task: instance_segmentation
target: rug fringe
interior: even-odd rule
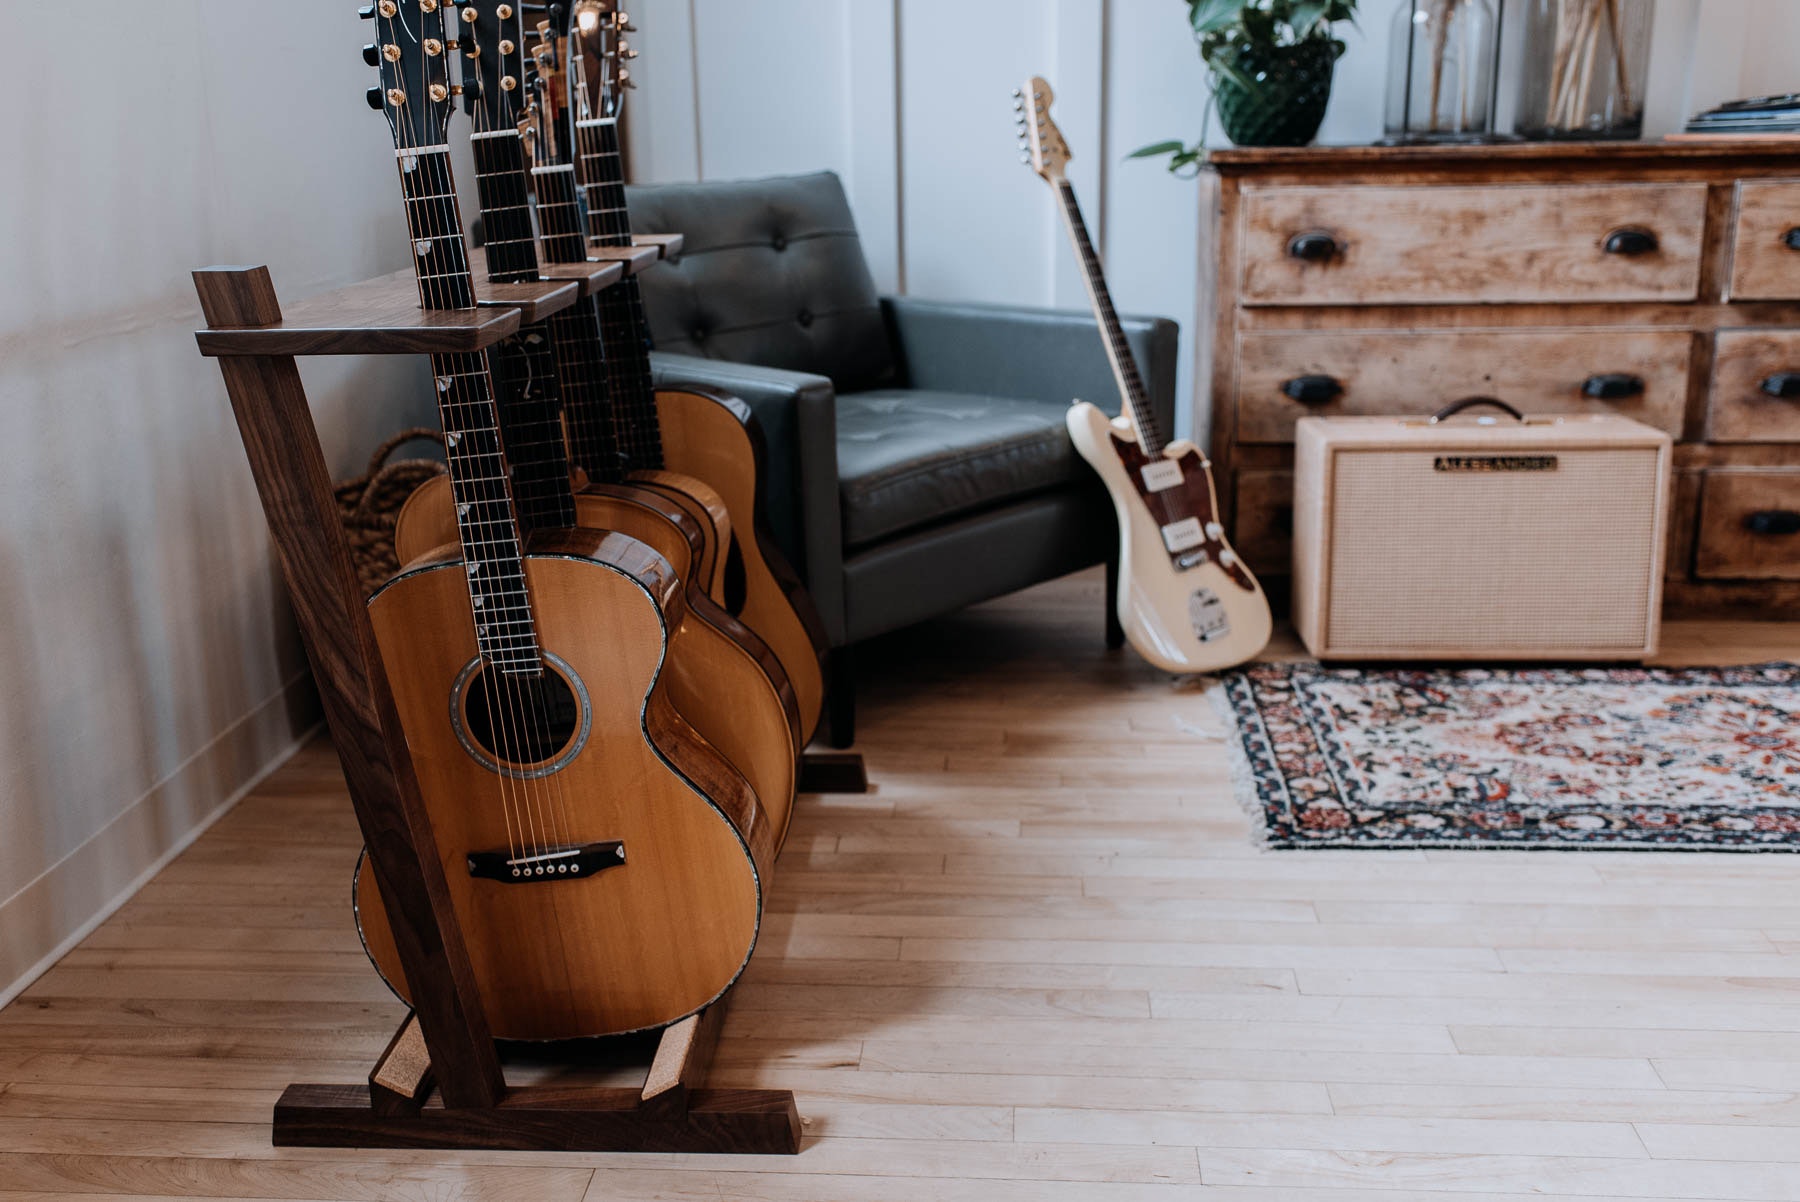
[[[1249,840],[1252,846],[1264,852],[1272,850],[1271,835],[1263,810],[1250,760],[1244,748],[1242,736],[1223,676],[1213,676],[1204,691],[1222,727],[1228,762],[1230,783],[1234,801],[1243,812],[1249,824]]]

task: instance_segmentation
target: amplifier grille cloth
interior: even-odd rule
[[[1438,472],[1430,451],[1342,451],[1335,455],[1328,646],[1372,651],[1523,647],[1532,649],[1642,647],[1647,634],[1652,540],[1658,508],[1654,449],[1558,451],[1558,470],[1541,472]]]

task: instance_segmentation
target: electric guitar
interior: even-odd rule
[[[548,318],[526,326],[495,349],[501,425],[519,517],[528,529],[584,528],[619,532],[645,543],[669,562],[683,586],[688,612],[670,631],[667,670],[674,707],[747,778],[780,838],[790,817],[797,780],[799,720],[793,693],[776,658],[756,636],[714,602],[697,580],[706,542],[704,528],[658,491],[621,484],[573,492],[564,426],[566,407],[604,418],[608,408],[597,313],[592,295]],[[493,235],[484,255],[491,280],[537,280],[541,269],[532,226],[528,178],[538,179],[545,239],[555,238],[557,192],[550,184],[561,173],[569,200],[578,204],[571,173],[533,165],[557,133],[552,97],[537,98],[526,85],[523,30],[518,5],[497,0],[472,0],[460,9],[479,87],[466,92],[483,227]],[[402,564],[457,538],[449,479],[437,476],[414,492],[398,516],[394,544]],[[578,213],[573,224],[575,250],[586,257]]]
[[[668,563],[636,539],[578,529],[522,531],[505,458],[488,353],[431,356],[460,546],[442,560],[406,568],[370,600],[371,619],[482,1001],[496,1036],[554,1040],[625,1032],[674,1022],[711,1004],[741,973],[755,945],[774,834],[745,777],[695,733],[673,706],[662,674],[668,633],[684,614],[683,596]],[[426,309],[463,310],[476,305],[445,135],[456,89],[479,85],[472,74],[452,85],[453,9],[434,0],[380,0],[364,13],[376,21],[377,41],[365,52],[381,74],[368,99],[386,114],[392,131],[421,303]],[[396,993],[409,996],[374,873],[365,863],[356,877],[357,919],[369,955]]]
[[[666,490],[679,501],[687,490],[671,475],[703,482],[722,498],[733,525],[732,554],[737,580],[728,607],[774,650],[792,683],[799,704],[804,738],[809,740],[818,727],[824,698],[824,630],[811,600],[772,538],[762,500],[762,434],[749,407],[737,398],[695,387],[655,389],[649,358],[649,334],[637,279],[628,279],[600,297],[617,443],[629,479]],[[630,79],[629,19],[614,0],[576,0],[567,10],[559,59],[566,81],[577,182],[584,192],[588,241],[605,246],[630,245],[632,238],[626,207],[618,125]],[[596,463],[577,454],[577,465],[592,474]]]
[[[1258,582],[1225,539],[1208,459],[1191,440],[1166,441],[1157,426],[1144,383],[1109,296],[1107,284],[1066,173],[1071,151],[1048,113],[1054,95],[1045,80],[1035,76],[1015,95],[1022,159],[1052,187],[1083,269],[1083,276],[1123,404],[1120,417],[1110,418],[1090,403],[1075,401],[1067,415],[1067,427],[1077,450],[1102,478],[1113,500],[1120,531],[1120,569],[1115,606],[1128,641],[1147,661],[1172,672],[1204,672],[1225,668],[1252,658],[1266,645],[1272,629],[1270,608]]]

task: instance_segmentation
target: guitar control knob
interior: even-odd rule
[[[1222,540],[1224,533],[1222,526],[1216,521],[1208,521],[1205,526],[1205,532],[1208,538],[1215,541]]]
[[[1228,547],[1220,551],[1217,558],[1219,563],[1223,566],[1228,568],[1237,564],[1237,557]]]

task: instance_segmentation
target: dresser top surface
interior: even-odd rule
[[[1395,167],[1428,170],[1434,166],[1465,168],[1483,165],[1524,167],[1548,164],[1578,164],[1671,163],[1698,160],[1777,164],[1800,169],[1800,136],[1747,139],[1689,139],[1601,142],[1512,142],[1488,144],[1382,146],[1368,145],[1287,147],[1227,147],[1209,151],[1206,163],[1222,173],[1235,174],[1266,168],[1291,170]]]

